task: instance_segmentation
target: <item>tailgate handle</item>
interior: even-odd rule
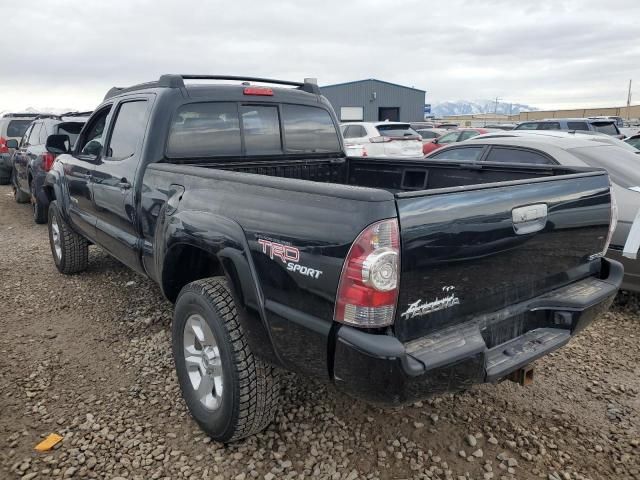
[[[512,220],[515,233],[520,235],[532,233],[539,231],[545,228],[547,221],[548,208],[546,204],[534,204],[512,209]]]

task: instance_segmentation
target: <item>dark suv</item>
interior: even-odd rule
[[[56,155],[47,151],[45,147],[47,136],[55,134],[67,135],[72,146],[91,112],[71,112],[60,115],[44,115],[37,117],[26,130],[13,156],[13,176],[14,198],[19,203],[25,203],[30,200],[33,206],[33,214],[35,223],[46,223],[49,200],[41,189],[46,175],[53,165]]]
[[[623,140],[626,137],[620,131],[615,120],[591,118],[555,118],[536,121],[529,121],[523,122],[517,125],[513,130],[556,130],[590,132],[609,135]]]

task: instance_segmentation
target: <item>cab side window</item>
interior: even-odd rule
[[[122,160],[131,157],[137,152],[138,144],[142,140],[147,124],[147,103],[144,99],[139,101],[131,101],[123,103],[119,106],[110,138],[108,147],[104,155],[106,159],[113,160]]]
[[[99,156],[102,152],[104,141],[106,120],[112,106],[110,106],[100,111],[91,119],[85,134],[82,137],[81,142],[78,146],[80,155],[85,156],[95,157]]]

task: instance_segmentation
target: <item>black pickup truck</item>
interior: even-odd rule
[[[538,358],[564,345],[608,305],[622,282],[622,265],[604,258],[614,215],[608,175],[604,170],[558,166],[362,158],[346,158],[335,114],[313,80],[300,83],[239,77],[164,75],[158,81],[110,91],[86,124],[71,152],[64,134],[47,137],[47,149],[58,156],[45,181],[50,203],[48,224],[55,266],[67,275],[87,267],[89,244],[97,244],[128,267],[156,281],[176,309],[172,326],[174,360],[183,395],[194,418],[209,435],[223,442],[261,431],[271,421],[279,394],[279,367],[331,382],[340,390],[371,402],[392,405],[510,377]]]

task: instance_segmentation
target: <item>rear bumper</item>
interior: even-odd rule
[[[640,292],[640,260],[630,259],[622,256],[622,251],[616,249],[610,248],[607,253],[607,257],[623,264],[624,268],[624,276],[620,289],[636,292]]]
[[[333,373],[333,378],[337,388],[351,395],[373,403],[392,405],[415,401],[436,393],[460,390],[477,383],[494,382],[564,345],[576,334],[608,308],[622,282],[624,271],[620,262],[602,259],[602,278],[590,277],[525,302],[520,318],[527,327],[522,334],[493,347],[487,333],[490,329],[486,320],[467,322],[405,344],[391,336],[373,334],[342,325],[336,333]],[[503,317],[499,326],[504,327],[507,323]]]

